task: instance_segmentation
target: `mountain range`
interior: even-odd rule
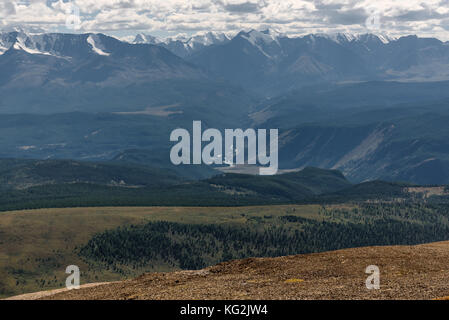
[[[18,32],[12,32],[1,36],[1,60],[2,76],[1,83],[3,87],[9,88],[51,85],[63,85],[68,86],[86,83],[92,83],[104,86],[121,87],[130,84],[168,79],[199,79],[204,76],[193,66],[159,46],[141,45],[132,45],[103,35],[85,34],[80,35],[66,34],[55,34],[29,35]]]
[[[223,113],[237,112],[243,108],[239,103],[248,102],[241,89],[234,86],[210,79],[202,70],[162,47],[146,44],[137,45],[123,42],[111,37],[100,34],[52,34],[28,35],[22,32],[0,34],[0,71],[0,113],[26,113],[45,114],[77,111],[98,112],[146,112],[150,114],[174,114],[203,113],[202,108],[215,109],[215,114],[226,117]],[[157,107],[155,111],[146,111],[151,107]],[[231,106],[224,109],[224,105]]]
[[[173,170],[168,157],[170,131],[179,127],[190,128],[193,120],[202,120],[205,127],[226,128],[280,128],[280,169],[300,169],[310,166],[340,170],[353,182],[379,179],[429,184],[449,184],[449,156],[447,122],[449,118],[449,43],[437,39],[408,36],[393,38],[385,35],[313,34],[297,37],[288,37],[272,30],[240,32],[234,36],[213,32],[188,38],[177,37],[161,40],[146,34],[137,35],[132,44],[101,34],[29,34],[19,31],[0,34],[0,157],[7,158],[64,159],[106,161],[115,159]],[[208,178],[214,171],[209,168],[196,168],[185,173],[184,178]]]
[[[269,29],[264,31],[241,31],[232,38],[223,33],[211,32],[189,38],[178,37],[161,40],[149,35],[139,34],[131,44],[100,34],[27,34],[23,32],[0,33],[0,65],[3,69],[0,85],[10,88],[49,85],[76,85],[91,83],[107,87],[133,85],[169,79],[224,79],[260,94],[273,96],[297,88],[317,83],[384,80],[433,81],[449,79],[449,43],[432,38],[420,38],[416,36],[393,38],[385,35],[365,34],[358,35],[342,34],[313,34],[297,37],[289,37]]]
[[[185,58],[215,75],[244,86],[259,93],[275,95],[306,85],[327,82],[334,82],[380,80],[397,80],[432,81],[449,79],[449,43],[432,38],[419,38],[415,36],[407,36],[395,38],[386,35],[366,34],[355,35],[338,33],[334,34],[313,34],[297,37],[290,37],[268,29],[264,31],[242,31],[230,40],[226,35],[208,34],[204,37],[211,40],[201,42],[193,37],[184,41],[169,39],[165,42],[149,41],[149,43],[158,44]],[[187,51],[180,53],[178,46],[185,47]],[[135,41],[144,39],[138,36]]]

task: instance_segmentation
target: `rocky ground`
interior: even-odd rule
[[[254,258],[223,263],[197,271],[184,271],[168,273],[157,273],[145,274],[135,279],[125,281],[85,287],[78,290],[65,291],[42,295],[29,295],[28,299],[184,299],[188,300],[193,299],[441,299],[449,296],[449,241],[423,245],[355,248],[328,252],[273,258]],[[377,265],[380,270],[380,289],[367,290],[365,282],[368,276],[365,272],[368,265]],[[26,295],[20,298],[27,299]]]

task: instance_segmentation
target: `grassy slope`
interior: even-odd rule
[[[446,202],[439,203],[432,200],[432,202],[408,202],[352,203],[333,205],[298,205],[231,207],[119,207],[48,209],[6,212],[0,214],[0,296],[8,296],[63,287],[66,278],[65,269],[68,265],[78,265],[81,270],[81,283],[109,281],[132,277],[148,271],[166,271],[180,269],[178,264],[159,260],[139,265],[131,262],[124,265],[119,261],[105,264],[100,261],[90,261],[88,266],[77,253],[97,234],[120,227],[133,225],[138,226],[150,222],[166,221],[184,224],[202,225],[224,225],[237,228],[244,227],[255,232],[265,232],[269,235],[277,236],[278,227],[286,228],[295,234],[299,231],[299,240],[287,241],[289,247],[296,245],[306,249],[289,253],[313,252],[359,246],[422,243],[449,239],[449,219]],[[203,240],[193,233],[186,233],[188,248]],[[133,238],[125,238],[126,244],[133,246]],[[234,239],[230,239],[229,244],[237,244]],[[247,246],[244,241],[237,246]],[[216,252],[220,260],[220,252]]]
[[[276,206],[225,208],[218,207],[210,208],[153,207],[149,208],[138,207],[128,208],[86,208],[46,209],[26,211],[17,211],[0,213],[0,285],[0,297],[55,288],[63,287],[66,279],[65,268],[69,265],[75,264],[81,268],[81,283],[116,280],[124,277],[111,270],[88,270],[87,265],[80,259],[74,250],[85,244],[94,234],[123,225],[139,224],[151,221],[168,221],[184,223],[243,223],[252,217],[262,217],[266,215],[279,215],[292,214],[308,218],[318,218],[319,206]],[[134,275],[138,275],[146,270],[136,270]],[[155,270],[161,271],[166,269],[159,269],[156,265]]]

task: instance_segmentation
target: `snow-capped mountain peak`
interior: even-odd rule
[[[195,35],[192,37],[187,41],[187,45],[192,48],[194,48],[199,45],[204,46],[208,46],[224,42],[230,40],[224,33],[212,32],[206,32],[208,33],[199,34]]]
[[[253,45],[266,44],[270,44],[274,42],[278,43],[277,34],[270,33],[270,30],[260,31],[254,30],[252,30],[248,32],[240,32],[238,36],[242,37],[248,41]]]
[[[156,44],[161,42],[158,38],[150,35],[144,34],[140,33],[142,34],[137,34],[133,42],[135,44]]]
[[[270,30],[261,31],[251,30],[248,32],[242,31],[233,39],[242,39],[246,41],[255,48],[262,54],[267,58],[271,60],[279,57],[282,53],[282,47],[279,41],[278,37],[278,33],[275,33]]]
[[[149,44],[158,45],[163,47],[182,57],[185,57],[190,55],[201,49],[212,45],[224,43],[230,40],[226,34],[218,32],[208,32],[204,33],[199,33],[190,37],[184,34],[179,34],[173,37],[169,37],[162,39],[146,34],[137,34],[133,43],[136,44]]]
[[[346,33],[328,33],[330,34],[324,33],[318,33],[316,34],[310,35],[314,37],[324,38],[330,40],[339,44],[351,42],[358,39],[358,36],[354,34]]]
[[[0,55],[4,54],[7,50],[11,49],[25,52],[29,54],[34,54],[51,55],[53,54],[43,49],[44,47],[40,40],[39,36],[32,36],[25,33],[21,31],[15,31],[13,32],[0,34]]]
[[[383,44],[387,44],[396,39],[386,34],[376,34],[372,33],[366,34],[362,34],[340,33],[331,33],[327,34],[321,33],[316,34],[311,34],[304,37],[317,37],[324,38],[330,40],[339,44],[344,44],[359,41],[364,42],[375,39],[376,40],[380,40]]]

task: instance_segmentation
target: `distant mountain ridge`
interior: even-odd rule
[[[281,168],[299,168],[310,166],[341,170],[350,181],[367,181],[378,179],[393,181],[406,181],[421,184],[449,184],[449,156],[447,143],[449,134],[447,123],[449,119],[449,82],[408,83],[404,82],[369,82],[302,89],[267,101],[259,106],[261,110],[251,115],[255,127],[281,127],[279,161]]]
[[[132,44],[101,34],[28,34],[21,32],[0,33],[0,67],[3,71],[0,77],[0,88],[6,85],[11,88],[44,85],[66,85],[91,83],[109,87],[176,79],[196,80],[201,79],[225,80],[264,96],[273,96],[308,85],[354,81],[376,81],[393,80],[434,81],[449,80],[449,44],[433,38],[420,38],[414,35],[395,38],[386,35],[366,34],[354,35],[341,33],[333,34],[311,34],[298,37],[290,37],[269,29],[263,31],[241,31],[232,38],[223,33],[211,32],[187,38],[178,37],[161,40],[146,34],[138,34]]]
[[[8,82],[8,86],[33,86],[47,84],[48,82],[69,85],[84,82],[94,83],[109,86],[122,86],[128,83],[148,82],[166,79],[199,79],[204,77],[199,70],[167,50],[158,46],[149,45],[133,45],[102,34],[51,34],[29,35],[19,31],[0,35],[0,45],[2,49],[0,57],[0,66],[3,72],[0,83]],[[24,83],[15,82],[18,76],[22,79],[25,72],[25,66],[32,69],[27,74],[30,79]]]
[[[235,110],[244,110],[240,104],[251,99],[241,88],[209,77],[205,71],[179,57],[163,47],[147,44],[132,44],[101,34],[43,34],[35,35],[17,31],[0,34],[0,113],[28,113],[43,114],[79,111],[86,112],[145,112],[152,113],[146,109],[153,107],[159,110],[171,109],[162,113],[168,116],[182,114],[185,118],[190,113],[204,113],[203,108],[216,110],[210,114],[215,118],[220,118],[225,113],[229,114],[225,117],[235,116]],[[233,108],[223,108],[224,104]]]
[[[272,96],[306,85],[330,82],[389,80],[407,80],[432,81],[449,79],[449,44],[433,38],[419,38],[415,36],[406,36],[396,39],[381,35],[368,34],[355,36],[344,34],[329,35],[313,34],[295,38],[274,34],[269,31],[260,32],[253,30],[249,32],[240,32],[230,41],[221,45],[208,47],[192,55],[188,60],[214,74],[258,92],[265,92]]]
[[[210,32],[201,37],[157,39],[149,35],[137,35],[134,43],[149,43],[161,46],[212,73],[212,74],[261,93],[267,90],[270,96],[303,86],[317,83],[355,81],[392,80],[436,81],[449,80],[449,43],[433,38],[422,38],[412,35],[397,38],[384,34],[354,34],[344,33],[324,34],[320,33],[300,36],[288,36],[270,29],[262,31],[253,30],[240,32],[232,38],[223,34]]]

